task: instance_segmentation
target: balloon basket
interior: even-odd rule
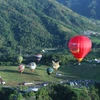
[[[81,65],[81,63],[78,64]]]

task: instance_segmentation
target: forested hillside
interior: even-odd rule
[[[33,53],[33,52],[42,48],[55,47],[59,47],[66,46],[67,42],[68,42],[70,37],[74,35],[79,33],[80,31],[87,30],[94,30],[99,31],[99,27],[97,26],[90,20],[77,14],[68,8],[60,4],[54,0],[10,0],[0,0],[0,56],[1,60],[5,61],[7,57],[10,59],[9,57],[11,57],[19,53],[19,49],[21,49],[23,54]]]
[[[71,9],[76,12],[84,16],[97,19],[100,19],[100,10],[99,12],[100,6],[100,0],[56,0],[59,2],[63,4]]]

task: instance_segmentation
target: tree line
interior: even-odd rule
[[[12,88],[2,87],[0,89],[0,99],[5,100],[67,100],[65,99],[70,100],[99,100],[100,96],[99,94],[100,90],[100,87],[98,83],[93,86],[89,86],[91,87],[88,89],[84,87],[81,89],[77,89],[79,88],[75,89],[76,88],[68,86],[65,84],[53,84],[52,82],[52,84],[46,87],[44,87],[40,89],[36,92],[31,92],[33,91],[28,92],[24,92],[20,91],[21,88],[21,86],[16,88],[17,87]],[[18,89],[19,87],[20,89]]]

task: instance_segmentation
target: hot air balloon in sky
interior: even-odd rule
[[[36,67],[36,63],[35,62],[31,62],[30,64],[29,62],[29,67],[32,73],[34,71]]]
[[[52,59],[52,63],[53,69],[57,70],[60,66],[59,64],[59,60],[58,62],[54,62]]]
[[[46,69],[48,75],[49,75],[54,72],[54,69],[50,67]]]
[[[39,63],[40,59],[41,61],[42,55],[41,54],[39,54],[35,55],[35,56]]]
[[[18,69],[20,72],[21,73],[24,71],[25,67],[26,66],[22,64],[18,66]]]
[[[73,55],[78,61],[80,63],[85,56],[89,53],[92,47],[92,43],[90,39],[87,37],[82,35],[79,35],[72,37],[69,42],[68,45],[68,47],[70,51]]]
[[[23,60],[23,58],[20,54],[17,58],[18,63],[21,63]]]

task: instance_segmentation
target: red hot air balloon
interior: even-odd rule
[[[24,71],[25,67],[26,66],[22,64],[18,66],[18,69],[20,72],[21,73]]]
[[[82,35],[78,35],[73,37],[72,37],[69,42],[68,45],[68,47],[70,51],[79,62],[81,62],[84,57],[90,52],[92,46],[92,42],[91,41],[88,37]]]

